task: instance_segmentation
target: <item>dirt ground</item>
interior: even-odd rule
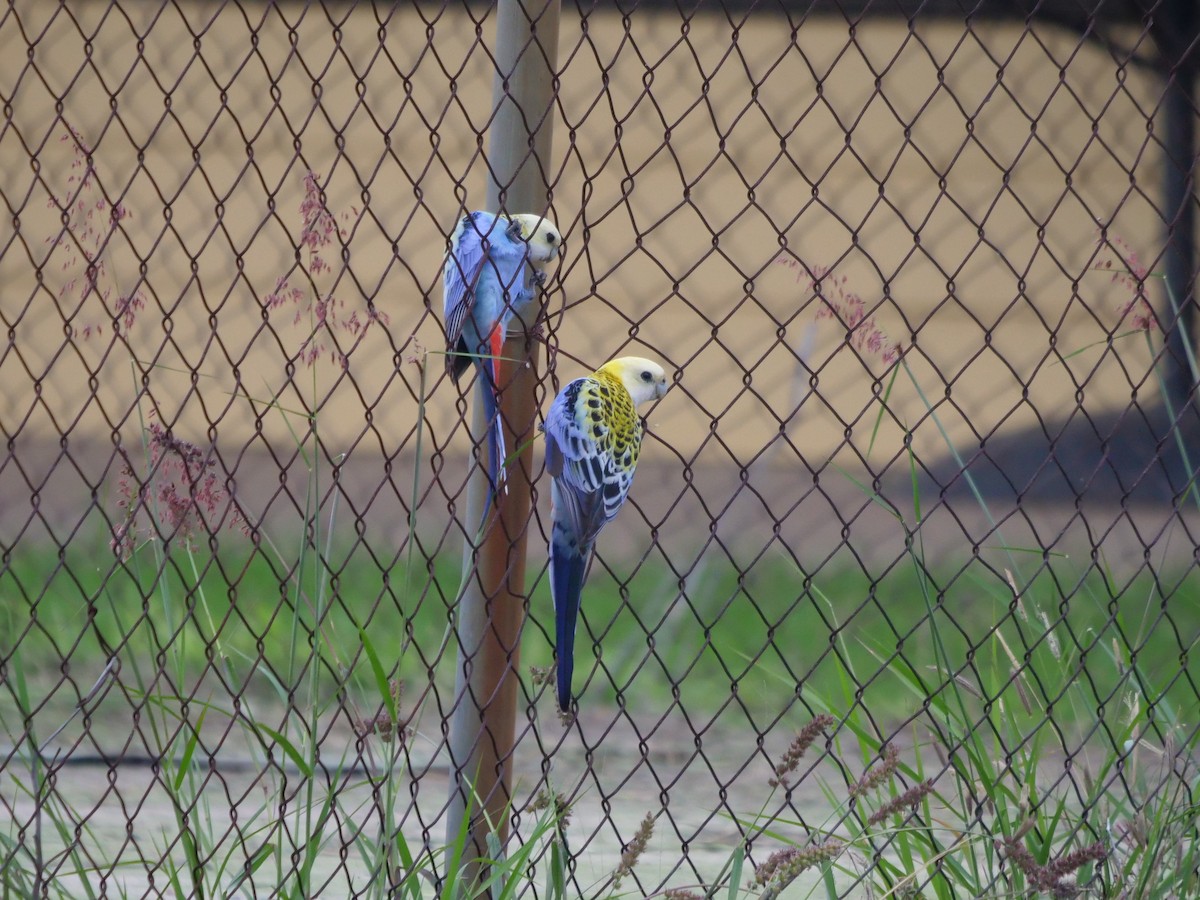
[[[568,732],[556,721],[541,722],[542,738],[527,730],[516,751],[514,785],[518,805],[529,804],[547,781],[573,797],[568,840],[578,857],[576,875],[581,886],[599,885],[612,874],[624,847],[648,812],[656,815],[654,836],[636,871],[646,889],[663,883],[682,888],[717,876],[740,837],[733,816],[752,820],[769,800],[772,769],[766,754],[750,754],[755,739],[717,725],[698,740],[678,714],[659,718],[613,716],[611,710],[594,710]],[[125,761],[105,760],[106,754],[119,754],[127,738],[116,726],[124,716],[115,708],[103,725],[103,704],[83,746],[72,746],[82,730],[71,725],[46,748],[51,759],[59,748],[72,760],[54,772],[54,791],[87,818],[83,842],[97,863],[120,851],[128,865],[117,868],[109,882],[110,893],[120,885],[134,897],[151,888],[145,866],[137,858],[157,859],[178,827],[167,794],[149,760],[129,756]],[[267,838],[260,830],[277,817],[259,807],[268,794],[264,785],[300,774],[277,752],[278,765],[267,771],[236,732],[223,735],[209,726],[204,732],[221,750],[196,770],[205,783],[203,809],[192,812],[193,823],[218,835],[240,826],[252,848]],[[445,824],[440,812],[448,797],[449,766],[436,721],[419,722],[411,738],[407,772],[399,775],[397,814],[412,851],[445,846]],[[343,896],[350,883],[363,887],[365,867],[355,853],[343,860],[339,836],[355,824],[377,830],[364,770],[358,769],[338,793],[340,832],[331,825],[316,868],[319,883],[332,878],[329,896]],[[793,788],[789,807],[778,792],[766,810],[787,816],[801,815],[814,827],[828,822],[831,811],[818,782],[824,780],[833,788],[838,771],[827,763]],[[334,726],[322,740],[322,758],[330,773],[359,756],[350,729]],[[15,822],[32,816],[32,801],[16,792],[13,782],[21,780],[19,757],[7,765],[5,802]],[[754,857],[760,860],[781,845],[777,839],[761,838]],[[776,824],[778,834],[800,839],[804,831]],[[50,831],[43,835],[48,850],[63,845]],[[533,813],[525,815],[519,828],[527,835]],[[260,889],[271,881],[268,867],[258,881]],[[165,872],[159,870],[153,879],[161,889]],[[75,881],[65,874],[57,883],[67,887]],[[376,742],[374,759],[387,750]],[[99,880],[95,872],[88,879],[95,889]],[[729,773],[715,781],[713,772]],[[770,747],[776,757],[783,747]]]

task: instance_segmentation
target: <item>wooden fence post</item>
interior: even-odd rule
[[[447,823],[447,846],[453,846],[469,814],[466,860],[487,855],[486,835],[491,831],[505,846],[511,802],[512,766],[519,683],[519,641],[524,617],[526,548],[531,508],[532,439],[535,435],[538,344],[522,331],[507,338],[500,380],[500,408],[510,454],[517,453],[508,466],[507,490],[498,497],[478,547],[469,538],[464,552],[463,581],[456,620],[459,643],[455,698],[449,739],[453,771]],[[494,93],[495,116],[488,128],[489,179],[486,208],[510,213],[545,212],[550,194],[545,175],[551,148],[560,0],[498,0],[495,51],[497,70]],[[468,487],[467,524],[480,522],[488,485],[481,468],[476,470]],[[486,426],[479,397],[474,398],[472,437],[483,446]],[[469,862],[466,874],[478,874],[482,868]]]

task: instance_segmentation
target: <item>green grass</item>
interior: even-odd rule
[[[333,666],[351,665],[359,655],[359,629],[368,629],[395,658],[406,639],[423,647],[441,640],[458,578],[457,566],[447,559],[412,578],[417,588],[408,593],[402,567],[385,572],[380,566],[351,561],[326,573],[326,610],[317,626],[318,575],[274,562],[266,553],[253,552],[244,538],[221,536],[230,549],[216,558],[196,561],[202,577],[195,579],[186,553],[172,553],[160,574],[153,553],[142,547],[128,563],[116,564],[108,547],[69,547],[61,557],[52,548],[17,552],[0,575],[0,618],[9,637],[19,634],[26,660],[34,661],[34,673],[59,672],[64,659],[80,670],[103,663],[111,652],[141,652],[146,642],[177,657],[186,668],[194,671],[212,658],[227,657],[235,668],[247,668],[261,660],[282,676],[289,669],[298,645],[316,646]],[[171,622],[161,596],[165,588],[187,612],[186,622]],[[416,675],[424,669],[416,653],[405,660],[405,674]]]
[[[848,567],[806,578],[784,559],[764,559],[742,574],[731,561],[713,558],[683,594],[665,566],[646,563],[620,583],[597,564],[586,589],[584,612],[594,643],[582,629],[576,644],[581,674],[591,670],[597,650],[613,682],[599,672],[585,687],[586,703],[661,708],[676,689],[684,706],[702,711],[733,692],[752,709],[777,709],[801,689],[821,696],[844,697],[883,716],[908,716],[918,701],[911,692],[897,691],[897,667],[932,685],[942,683],[932,621],[953,672],[975,682],[987,671],[1007,679],[1013,653],[1037,679],[1046,660],[1066,655],[1086,671],[1090,703],[1056,707],[1059,721],[1094,717],[1096,706],[1118,697],[1135,663],[1146,700],[1197,714],[1195,643],[1200,635],[1200,580],[1145,573],[1117,587],[1096,568],[1081,579],[1068,577],[1067,562],[1049,563],[1015,604],[1010,587],[981,565],[939,577],[902,564],[877,579]],[[18,551],[0,573],[0,616],[7,650],[19,639],[31,679],[60,677],[64,667],[81,680],[102,668],[111,653],[142,653],[148,645],[170,652],[188,672],[197,673],[211,660],[220,658],[264,691],[267,668],[283,681],[295,665],[296,645],[316,647],[333,672],[364,668],[359,629],[370,632],[384,665],[405,680],[452,679],[453,660],[443,652],[459,578],[459,560],[444,556],[405,573],[402,559],[386,568],[359,551],[331,555],[322,622],[316,626],[317,573],[296,574],[234,535],[225,537],[220,557],[197,562],[198,582],[184,553],[169,556],[160,577],[148,548],[127,564],[117,565],[106,547],[78,547]],[[533,592],[523,647],[523,666],[551,665],[551,606],[544,577]],[[187,620],[171,621],[159,596],[165,586],[174,594]]]

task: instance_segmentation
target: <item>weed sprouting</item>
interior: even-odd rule
[[[345,248],[350,237],[349,227],[360,213],[355,206],[335,214],[327,209],[319,174],[310,170],[304,175],[304,194],[298,210],[301,221],[297,266],[287,274],[279,276],[274,287],[262,300],[264,307],[271,312],[290,307],[295,311],[291,323],[307,330],[295,353],[299,361],[309,369],[326,354],[335,367],[347,369],[350,357],[338,341],[339,333],[355,342],[361,341],[374,325],[388,326],[390,320],[386,313],[369,303],[364,310],[354,309],[347,314],[347,302],[337,294],[341,271],[330,261],[329,254],[340,247]]]
[[[803,727],[789,745],[769,782],[770,787],[788,786],[788,776],[795,772],[801,759],[822,732],[836,724],[836,719],[831,715],[822,713],[815,717]]]
[[[1111,283],[1125,289],[1126,294],[1117,309],[1118,328],[1127,325],[1136,331],[1148,332],[1159,328],[1157,318],[1146,294],[1146,284],[1152,273],[1140,260],[1138,252],[1124,238],[1114,235],[1107,240],[1097,239],[1099,257],[1092,270],[1109,273]]]
[[[837,858],[847,848],[841,840],[830,839],[802,847],[791,847],[778,850],[773,853],[755,870],[754,883],[763,889],[759,897],[763,900],[776,897],[805,871]]]
[[[249,528],[216,470],[216,459],[197,445],[174,435],[159,423],[153,421],[147,424],[146,439],[149,456],[144,479],[138,478],[127,460],[121,467],[117,488],[117,506],[122,512],[121,520],[115,525],[111,547],[118,558],[127,560],[141,540],[161,539],[166,543],[178,542],[185,548],[193,547],[198,535],[208,536],[220,530],[224,521],[226,528],[236,528],[248,536]],[[138,517],[152,511],[157,515]]]
[[[1040,893],[1046,893],[1055,898],[1070,898],[1078,895],[1079,889],[1075,884],[1066,882],[1066,878],[1088,863],[1104,861],[1109,855],[1103,844],[1097,842],[1059,856],[1045,864],[1040,864],[1025,844],[1023,830],[1018,833],[995,841],[995,848],[1014,863],[1027,878],[1032,889]],[[1032,818],[1027,824],[1032,827]]]
[[[793,257],[779,256],[775,262],[794,271],[797,283],[802,284],[817,300],[818,306],[813,318],[817,320],[828,319],[835,321],[846,329],[846,342],[864,357],[875,357],[885,366],[890,366],[900,359],[902,352],[900,344],[891,338],[878,322],[874,314],[867,315],[867,302],[860,295],[849,288],[848,276],[831,274],[829,268],[818,266],[810,268],[803,266]]]
[[[564,829],[569,825],[572,808],[570,803],[561,793],[543,789],[537,795],[527,808],[532,812],[539,813],[548,812],[552,813],[559,829]]]
[[[62,193],[53,193],[46,206],[59,212],[62,218],[62,228],[44,239],[49,249],[49,259],[58,259],[58,267],[65,279],[58,289],[58,298],[65,302],[73,315],[78,313],[92,300],[98,301],[104,309],[106,319],[98,321],[86,320],[80,332],[85,339],[103,334],[106,323],[110,323],[116,336],[128,335],[146,304],[145,294],[140,286],[132,290],[120,286],[111,259],[114,244],[122,238],[122,223],[131,217],[131,212],[122,204],[111,200],[94,166],[92,147],[74,127],[67,123],[66,132],[58,139],[69,146],[72,160]]]
[[[618,888],[623,879],[633,871],[646,849],[653,834],[655,819],[654,814],[648,812],[643,818],[634,836],[623,851],[618,865],[612,874],[612,887],[614,891]]]
[[[878,825],[894,815],[900,814],[916,809],[933,791],[933,781],[926,780],[906,790],[885,803],[868,817],[867,823],[869,827]]]
[[[401,719],[399,713],[403,691],[403,682],[399,679],[393,678],[388,681],[391,703],[385,703],[377,714],[370,718],[357,714],[351,716],[352,728],[361,739],[375,734],[385,743],[397,742],[402,744],[410,736],[411,732],[407,725],[407,718]]]
[[[886,744],[880,752],[881,761],[878,765],[870,769],[855,783],[850,786],[849,797],[854,798],[859,797],[874,790],[890,778],[896,771],[899,761],[899,749],[893,744]]]

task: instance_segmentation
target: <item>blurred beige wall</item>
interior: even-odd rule
[[[564,11],[560,44],[561,92],[548,175],[568,251],[552,284],[550,329],[561,381],[624,352],[657,356],[682,371],[682,385],[654,410],[650,427],[689,462],[721,465],[798,452],[811,462],[902,457],[905,426],[923,457],[946,450],[925,399],[957,442],[1065,415],[1080,402],[1093,413],[1155,395],[1141,337],[1102,344],[1119,322],[1120,286],[1092,270],[1101,223],[1153,263],[1162,248],[1155,80],[1076,35],[1043,25],[943,22],[805,20],[794,34],[782,15],[763,11],[735,27],[722,14],[633,13]],[[288,445],[313,410],[328,454],[411,452],[420,378],[405,354],[441,346],[439,269],[447,231],[461,208],[483,203],[493,72],[487,49],[495,14],[472,8],[260,5],[45,4],[24,0],[0,20],[0,92],[12,105],[0,135],[0,183],[8,213],[0,244],[0,308],[11,339],[0,361],[0,425],[9,437],[136,442],[144,418],[154,414],[227,457]],[[125,340],[118,340],[71,244],[88,240],[78,208],[63,221],[50,196],[68,197],[73,158],[68,125],[91,147],[96,173],[85,206],[105,197],[129,212],[107,244],[99,289],[146,299]],[[901,374],[878,432],[872,381],[888,367],[853,353],[795,269],[776,262],[786,242],[786,260],[827,268],[905,351],[921,392]],[[391,322],[357,341],[348,327],[331,329],[349,359],[288,367],[306,337],[319,297],[344,324],[371,301]],[[317,172],[345,241],[322,251],[330,271],[296,268],[306,170]],[[425,409],[434,446],[465,449],[453,384],[431,377]],[[302,296],[273,311],[263,307],[283,276]]]

